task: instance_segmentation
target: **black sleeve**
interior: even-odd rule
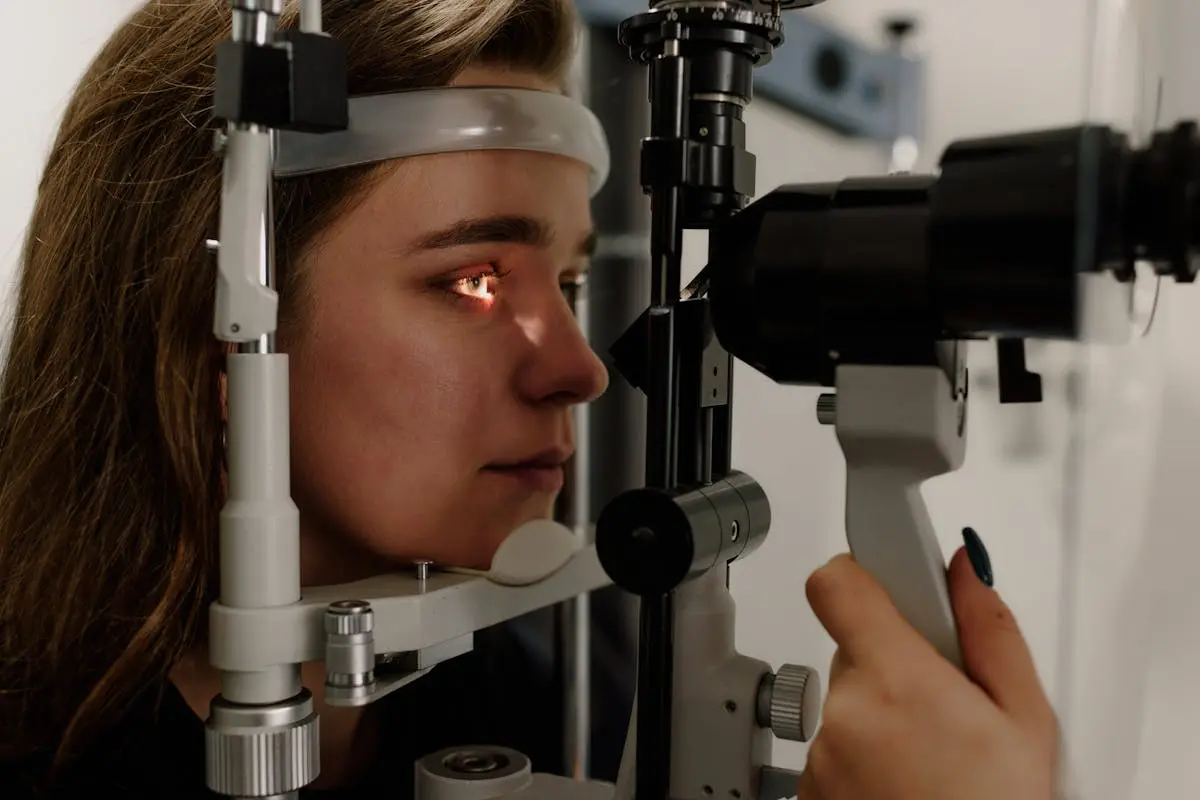
[[[592,619],[591,642],[591,778],[612,782],[616,780],[627,733],[636,688],[637,626],[637,600],[615,587],[592,593],[591,609]]]

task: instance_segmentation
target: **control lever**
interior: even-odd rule
[[[947,585],[945,561],[919,488],[923,482],[961,467],[965,456],[966,390],[965,369],[925,366],[842,365],[835,372],[836,395],[823,395],[818,402],[818,419],[824,424],[833,424],[846,461],[846,531],[851,554],[884,588],[903,617],[955,666],[962,668],[957,629]]]

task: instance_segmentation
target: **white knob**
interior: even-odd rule
[[[819,673],[809,667],[786,664],[781,666],[775,675],[771,678],[766,721],[775,736],[785,740],[807,742],[814,736],[819,721],[821,705],[821,690]]]

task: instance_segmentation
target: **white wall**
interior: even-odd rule
[[[0,52],[0,102],[7,111],[4,122],[4,147],[0,154],[0,285],[8,298],[25,228],[32,207],[43,164],[68,98],[87,65],[119,20],[137,5],[133,0],[60,0],[56,2],[6,3],[5,23],[14,33]],[[12,310],[6,303],[5,315]]]
[[[1077,587],[1081,619],[1072,631],[1073,672],[1078,676],[1070,698],[1077,759],[1089,767],[1092,796],[1108,798],[1200,797],[1200,777],[1192,765],[1200,746],[1200,730],[1196,725],[1200,696],[1193,679],[1200,671],[1200,586],[1188,567],[1200,554],[1192,475],[1196,473],[1196,438],[1200,425],[1200,375],[1197,371],[1194,344],[1200,331],[1200,299],[1193,286],[1173,286],[1163,296],[1153,335],[1125,354],[1106,353],[1108,378],[1143,374],[1140,399],[1132,383],[1110,385],[1111,391],[1123,387],[1127,406],[1138,415],[1109,416],[1095,435],[1089,434],[1081,497],[1087,502],[1080,520],[1082,564]],[[1161,109],[1148,102],[1140,121],[1147,128],[1159,117],[1159,127],[1200,114],[1200,55],[1191,44],[1200,30],[1200,6],[1190,0],[1163,0],[1130,4],[1142,13],[1148,31],[1146,63],[1158,62],[1164,76]],[[1133,506],[1145,525],[1122,525],[1121,504]],[[1156,384],[1162,390],[1152,407],[1149,387]],[[1157,416],[1157,437],[1147,419]],[[1093,372],[1103,383],[1105,368]]]
[[[988,382],[994,359],[986,348],[972,357],[975,377],[967,464],[959,473],[931,484],[927,496],[947,554],[958,545],[957,530],[970,523],[985,536],[1002,590],[1026,630],[1045,680],[1067,713],[1087,800],[1200,796],[1200,787],[1185,767],[1200,749],[1192,723],[1200,709],[1191,679],[1200,672],[1200,582],[1190,578],[1200,547],[1187,533],[1194,518],[1189,490],[1200,459],[1200,371],[1191,344],[1200,332],[1194,292],[1167,292],[1151,340],[1123,356],[1092,352],[1086,377],[1092,415],[1070,414],[1065,394],[1067,366],[1080,366],[1087,352],[1077,348],[1044,348],[1033,357],[1047,366],[1047,402],[1037,408],[998,407]],[[929,94],[921,169],[931,168],[945,144],[960,137],[1080,122],[1085,112],[1089,0],[961,0],[952,3],[935,0],[833,0],[811,11],[863,37],[876,38],[885,13],[914,12],[922,22],[915,44],[929,59]],[[734,573],[741,650],[773,662],[796,661],[826,668],[833,648],[807,608],[802,590],[807,574],[845,546],[842,530],[843,463],[830,429],[816,426],[815,390],[778,388],[745,367],[737,371],[736,464],[760,480],[771,495],[776,524],[765,546]],[[66,3],[14,3],[7,20],[17,35],[0,54],[1,93],[6,109],[6,148],[0,160],[0,261],[7,286],[48,142],[73,83],[112,25],[136,4],[131,0],[70,0]],[[879,173],[886,163],[881,149],[838,139],[759,103],[749,113],[750,149],[760,157],[760,194],[782,183]],[[1061,580],[1065,529],[1080,532],[1082,576],[1065,588]],[[1183,111],[1200,112],[1199,80],[1174,100]],[[778,744],[777,762],[801,767],[804,746]],[[1159,382],[1166,379],[1165,438],[1155,439]],[[1066,631],[1061,627],[1062,593],[1069,588],[1078,618]],[[1088,444],[1074,462],[1068,460],[1070,434],[1081,429]],[[703,236],[688,238],[693,269],[703,260]],[[1059,679],[1061,641],[1067,642],[1066,679]],[[1073,508],[1078,524],[1067,528],[1063,516]],[[1177,30],[1200,31],[1200,19]],[[1138,674],[1151,678],[1144,694]],[[1142,525],[1151,506],[1153,524]],[[1134,791],[1137,758],[1142,765]]]

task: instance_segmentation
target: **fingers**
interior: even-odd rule
[[[1057,735],[1057,719],[1042,686],[1033,658],[1011,611],[997,593],[979,579],[964,548],[954,555],[948,571],[948,586],[956,618],[965,672],[999,707],[1031,733]],[[847,554],[836,557],[810,577],[805,587],[812,610],[838,646],[831,672],[830,684],[851,664],[920,664],[933,649],[898,612],[881,586]]]
[[[1011,611],[998,594],[978,578],[965,549],[961,547],[951,560],[948,575],[948,584],[957,623],[965,671],[993,700],[1011,716],[1042,728],[1053,718],[1053,712],[1044,691],[1028,646]]]
[[[933,649],[899,613],[884,590],[873,577],[846,553],[836,557],[811,575],[806,585],[806,594],[814,613],[848,661],[854,662],[882,653],[891,661],[915,652],[915,648]]]

